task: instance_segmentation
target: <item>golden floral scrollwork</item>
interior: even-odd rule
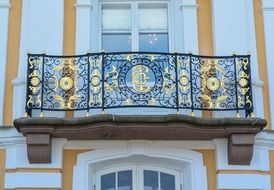
[[[69,69],[73,71],[77,71],[78,69],[74,62],[76,60],[73,58],[66,58],[62,59],[62,60],[61,64],[54,67],[53,68],[54,71],[60,71],[65,69]]]
[[[246,96],[246,104],[250,106],[248,107],[251,108],[252,107],[252,103],[249,96]]]
[[[65,101],[63,97],[59,95],[54,95],[55,100],[56,100],[60,103],[60,107],[63,109],[73,109],[73,102],[78,99],[81,97],[78,95],[73,95],[69,97],[68,101]]]
[[[211,97],[208,95],[205,94],[201,95],[201,98],[208,104],[207,108],[210,109],[214,107],[214,104]]]
[[[219,96],[216,101],[215,104],[215,108],[216,108],[220,109],[220,104],[227,99],[227,96],[225,95],[221,95],[223,96]]]
[[[243,107],[244,105],[244,101],[243,101],[241,96],[238,96],[238,107]]]
[[[112,66],[112,70],[110,72],[106,73],[105,78],[111,78],[112,82],[111,80],[111,83],[105,83],[105,87],[107,91],[113,92],[117,87],[118,89],[118,71],[116,66]]]
[[[172,90],[172,85],[170,83],[170,79],[168,79],[172,76],[170,71],[169,70],[168,67],[164,68],[164,74],[169,77],[164,77],[163,80],[163,88],[166,93],[170,93]]]
[[[132,57],[132,56],[133,55],[130,54],[126,55],[126,59],[127,61],[131,61]]]
[[[32,95],[29,95],[29,98],[27,102],[27,107],[30,108],[30,104],[33,104],[33,100]]]
[[[154,61],[155,59],[155,55],[151,54],[150,57],[150,61]]]
[[[70,77],[65,77],[67,76],[63,77],[62,77],[59,82],[59,85],[62,90],[67,91],[71,89],[72,87],[73,89],[74,82],[72,78]]]
[[[249,62],[248,58],[244,58],[241,62],[243,66],[244,69],[246,70],[249,63]]]
[[[40,79],[40,75],[38,71],[36,70],[34,70],[29,76],[30,80],[30,84],[32,85],[29,86],[29,90],[30,89],[32,94],[35,94],[39,91],[40,87],[39,85],[41,81]]]
[[[179,79],[181,86],[180,84],[180,88],[182,92],[186,92],[188,91],[190,87],[190,83],[188,77],[188,73],[185,71],[181,71],[179,77],[180,77]]]

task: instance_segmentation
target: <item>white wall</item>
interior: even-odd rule
[[[6,74],[7,57],[7,53],[8,33],[8,27],[9,15],[9,11],[10,7],[9,0],[1,0],[0,3],[0,26],[1,24],[0,31],[0,125],[3,125],[3,118],[4,104],[5,90],[6,82],[5,84]]]
[[[263,101],[262,90],[262,81],[260,81],[258,73],[257,55],[256,44],[255,25],[254,20],[253,1],[249,0],[212,0],[213,27],[213,31],[214,49],[216,55],[232,55],[234,51],[238,54],[244,54],[251,53],[251,67],[252,77],[253,93],[254,109],[256,116],[260,117],[264,117]]]
[[[263,7],[262,7],[264,22],[265,39],[266,51],[267,71],[268,80],[269,84],[268,89],[269,87],[270,107],[270,112],[271,122],[273,126],[274,124],[274,101],[272,97],[274,93],[274,1],[272,0],[263,0]]]
[[[13,82],[14,89],[13,100],[13,119],[15,119],[23,116],[25,111],[24,109],[25,105],[25,92],[27,64],[27,52],[29,51],[32,53],[41,53],[44,51],[48,54],[53,54],[62,55],[63,51],[63,39],[64,17],[64,0],[24,0],[23,3],[22,14],[20,50],[19,65],[18,76]]]

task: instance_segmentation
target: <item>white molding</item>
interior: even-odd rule
[[[55,173],[37,172],[18,172],[14,173],[6,173],[5,178],[5,189],[9,189],[26,188],[61,188],[62,184],[62,174],[60,173]]]
[[[98,149],[110,146],[123,146],[129,141],[125,141],[113,140],[114,141],[108,140],[109,141],[101,140],[93,140],[95,141],[83,140],[72,140],[65,142],[64,149]],[[214,145],[212,141],[146,141],[151,144],[156,144],[160,146],[165,146],[165,145],[179,148],[188,149],[215,149]]]
[[[0,58],[0,125],[2,125],[3,124],[4,108],[5,97],[6,77],[7,54],[8,42],[8,35],[9,15],[9,11],[10,7],[9,0],[2,0],[2,1],[0,4],[0,24],[1,22],[0,33]]]
[[[217,174],[217,178],[218,184],[217,182],[217,187],[219,190],[223,189],[227,189],[234,190],[232,189],[239,190],[241,189],[246,190],[246,189],[253,190],[271,190],[271,188],[270,175],[254,174]]]
[[[216,149],[215,148],[216,160],[216,169],[219,170],[253,170],[264,171],[268,171],[270,170],[269,161],[269,151],[267,147],[261,146],[254,146],[253,155],[250,165],[228,165],[228,160],[227,139],[214,139],[213,141],[215,145]]]
[[[24,137],[12,137],[14,138],[3,139],[1,143],[0,141],[1,145],[6,148],[6,169],[27,168],[62,168],[63,158],[63,147],[66,141],[65,139],[52,139],[52,162],[49,164],[29,164],[28,158],[27,155],[27,151],[26,138]]]
[[[273,52],[274,46],[274,35],[273,37],[274,29],[274,21],[273,23],[274,13],[273,9],[274,5],[274,1],[272,0],[271,1],[267,0],[263,0],[263,7],[264,7],[263,11],[264,27],[265,36],[266,56],[267,71],[268,83],[269,94],[270,98],[274,93],[274,56]],[[271,98],[269,99],[270,103],[270,106],[269,104],[270,110],[270,119],[273,126],[274,124],[274,100]]]
[[[105,161],[117,160],[135,156],[143,156],[149,159],[168,159],[175,162],[179,162],[182,164],[181,166],[185,165],[184,169],[186,170],[187,176],[183,176],[188,178],[185,182],[186,189],[191,190],[206,190],[207,188],[206,171],[203,165],[203,159],[202,154],[197,152],[168,146],[163,146],[155,144],[151,144],[145,141],[129,141],[122,146],[111,146],[79,154],[77,157],[77,162],[74,168],[73,173],[73,190],[88,190],[92,189],[92,178],[93,172],[92,166],[94,167],[95,164],[101,163]]]

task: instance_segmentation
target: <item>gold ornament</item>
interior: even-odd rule
[[[59,84],[60,88],[66,91],[70,90],[73,86],[74,82],[72,78],[68,77],[62,77],[59,82]]]
[[[207,78],[207,82],[206,85],[209,90],[214,91],[218,90],[220,86],[220,82],[217,78],[213,77],[212,77],[208,79]]]

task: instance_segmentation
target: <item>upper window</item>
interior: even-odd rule
[[[96,173],[96,186],[98,190],[180,190],[181,188],[182,180],[179,172],[172,170],[160,167],[150,165],[136,164],[132,164],[130,165],[126,165],[114,167],[103,170]]]
[[[101,48],[108,52],[129,51],[142,51],[167,52],[169,51],[168,10],[168,3],[151,3],[137,2],[135,1],[130,3],[121,3],[117,4],[111,3],[102,3],[100,7],[101,7]]]

